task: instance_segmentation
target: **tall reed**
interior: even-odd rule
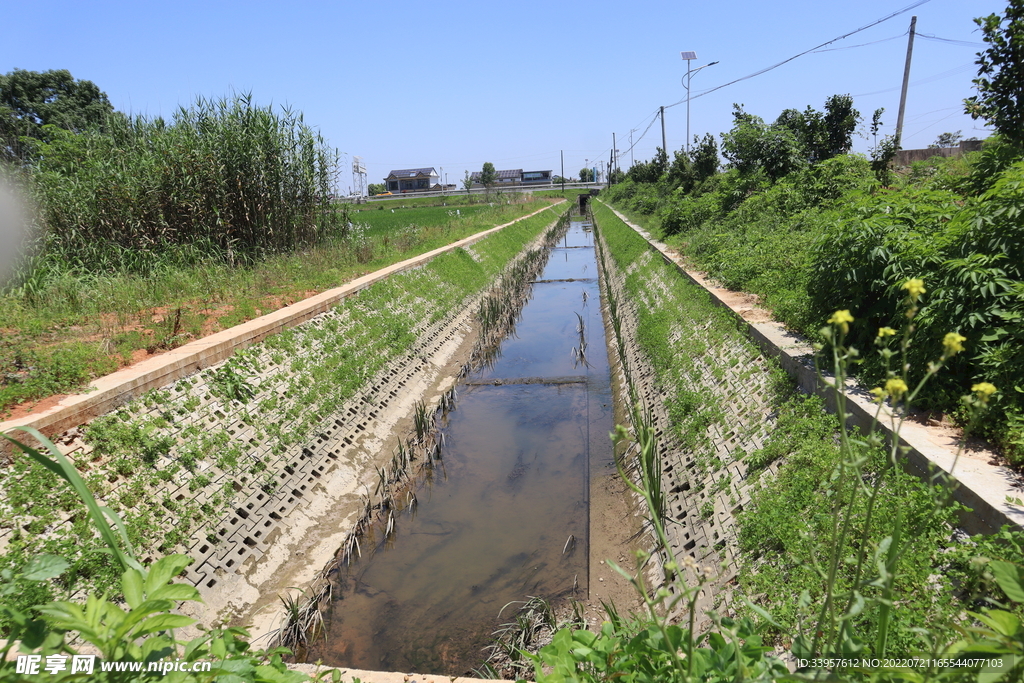
[[[57,271],[129,270],[142,273],[165,261],[171,251],[176,259],[195,260],[215,256],[234,262],[314,244],[347,225],[332,209],[330,202],[332,181],[337,171],[337,156],[295,110],[256,106],[248,93],[217,100],[200,98],[192,107],[181,107],[171,120],[114,113],[105,128],[77,134],[58,130],[51,142],[38,144],[31,172],[45,225],[41,259],[34,266]]]

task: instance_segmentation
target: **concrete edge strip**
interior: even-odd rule
[[[33,427],[48,436],[61,433],[111,411],[150,390],[161,387],[228,358],[237,351],[325,312],[341,300],[397,273],[423,265],[438,255],[473,244],[500,230],[564,203],[564,199],[511,221],[480,232],[447,245],[391,265],[355,279],[347,283],[246,322],[189,343],[94,380],[84,393],[67,396],[55,405],[39,413],[0,423],[0,433],[21,426]]]
[[[393,672],[364,670],[347,667],[338,667],[320,666],[313,664],[297,664],[287,663],[288,668],[293,671],[298,671],[311,676],[322,675],[326,672],[337,670],[341,672],[343,682],[359,680],[365,683],[509,683],[498,679],[487,679],[460,677],[456,677],[440,674],[423,674],[408,672]],[[331,680],[329,675],[322,680]]]
[[[957,443],[954,437],[909,420],[902,427],[900,434],[901,445],[908,447],[907,460],[916,475],[926,479],[933,466],[953,475],[960,485],[954,492],[954,500],[973,510],[973,514],[961,519],[968,533],[994,533],[1003,525],[1024,527],[1024,509],[1007,502],[1007,496],[1024,497],[1024,492],[1012,485],[1019,477],[1006,467],[990,464],[987,459],[973,458],[964,453],[957,459]],[[783,369],[795,379],[802,390],[822,397],[834,412],[835,404],[830,376],[818,377],[811,360],[814,350],[809,340],[787,330],[780,322],[751,322],[742,315],[753,310],[750,306],[740,307],[729,303],[719,294],[728,290],[711,285],[700,273],[688,270],[666,244],[657,241],[645,230],[631,221],[619,211],[602,201],[603,205],[610,209],[628,226],[637,232],[659,254],[692,282],[706,291],[714,303],[729,311],[744,326],[749,337],[768,355],[778,360]],[[847,381],[847,402],[848,422],[866,431],[873,421],[878,407],[853,379]],[[885,422],[890,414],[884,408],[876,428],[891,440],[894,430]]]

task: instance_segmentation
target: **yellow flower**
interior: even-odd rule
[[[889,327],[883,327],[878,330],[878,338],[882,338],[886,337],[895,336],[896,334],[895,330]]]
[[[891,395],[897,400],[909,390],[904,380],[897,378],[887,380],[885,387],[885,392]]]
[[[909,279],[903,286],[903,289],[907,290],[912,301],[916,303],[920,295],[926,292],[923,281],[918,278]]]
[[[886,394],[885,390],[880,387],[877,387],[870,390],[870,393],[874,396],[873,401],[877,403],[881,403],[884,399]]]
[[[943,341],[944,351],[944,356],[951,356],[964,350],[962,342],[966,340],[965,337],[957,333],[952,332],[946,334]]]
[[[838,326],[845,335],[849,330],[849,323],[855,320],[848,310],[838,310],[829,318],[827,322]]]
[[[997,392],[997,388],[992,384],[988,382],[982,382],[973,385],[971,389],[974,392],[986,398]]]

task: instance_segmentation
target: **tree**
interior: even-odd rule
[[[668,182],[670,186],[683,188],[684,192],[689,192],[692,188],[694,184],[692,162],[684,147],[673,154],[673,160],[668,170]]]
[[[387,191],[387,186],[383,183],[372,183],[367,185],[367,189],[368,195],[372,196],[383,193]]]
[[[668,171],[669,164],[666,151],[660,147],[657,147],[655,156],[651,161],[651,173],[656,176],[655,178],[655,182]]]
[[[1024,0],[1009,0],[1003,18],[996,14],[975,18],[975,22],[981,29],[983,40],[989,45],[984,51],[977,53],[978,77],[973,81],[979,94],[964,100],[965,112],[975,119],[982,118],[992,124],[1004,140],[1018,148],[1024,148]]]
[[[582,168],[579,172],[580,182],[587,183],[594,182],[594,174],[593,169],[589,168]]]
[[[734,104],[734,127],[728,132],[722,134],[722,153],[742,175],[749,175],[761,169],[770,180],[776,180],[807,165],[807,158],[804,147],[791,126],[774,124],[768,126],[761,118],[744,111],[742,104]]]
[[[839,155],[848,153],[852,147],[852,135],[861,118],[860,114],[853,106],[852,96],[846,95],[833,95],[826,100],[824,116],[820,120],[819,137],[815,151],[816,161],[822,161]]]
[[[887,186],[891,179],[889,166],[899,150],[899,144],[895,135],[889,135],[884,137],[881,142],[878,142],[878,133],[883,124],[881,117],[884,112],[884,108],[877,108],[873,114],[871,128],[874,145],[870,151],[872,169],[880,183]]]
[[[655,156],[651,161],[647,162],[640,161],[633,164],[627,173],[627,177],[638,183],[644,183],[653,184],[658,182],[664,174],[668,172],[669,166],[667,156],[662,148],[657,147]]]
[[[466,191],[468,195],[473,184],[471,173],[466,169],[464,177],[462,181],[463,187]]]
[[[55,70],[39,72],[16,69],[0,77],[0,156],[10,158],[25,158],[25,148],[20,138],[48,139],[44,126],[51,125],[78,133],[88,128],[102,126],[113,109],[106,94],[90,81],[74,79],[68,70]]]
[[[861,118],[859,112],[853,108],[853,97],[848,95],[833,95],[826,100],[824,113],[818,111],[809,106],[802,112],[792,109],[784,110],[772,125],[789,130],[796,138],[803,150],[804,155],[810,163],[817,163],[848,152],[852,147],[852,135]]]
[[[694,135],[694,146],[690,159],[693,179],[695,184],[700,183],[717,174],[720,163],[717,144],[713,135],[708,133],[701,139]]]
[[[480,177],[480,183],[485,187],[488,192],[497,183],[497,174],[494,165],[490,162],[485,162],[483,165]]]
[[[950,148],[958,146],[962,138],[962,131],[958,131],[954,132],[945,132],[939,135],[933,143],[929,145],[929,148]]]

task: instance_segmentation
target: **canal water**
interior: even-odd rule
[[[336,575],[333,603],[327,616],[327,641],[313,650],[307,662],[320,658],[328,665],[461,676],[481,664],[492,633],[501,623],[513,620],[517,602],[536,596],[554,598],[587,594],[590,470],[606,467],[613,457],[608,434],[613,426],[613,409],[592,230],[578,218],[551,253],[515,328],[487,366],[465,377],[458,387],[458,402],[442,426],[445,445],[441,464],[416,490],[418,504],[402,512],[390,537],[363,540],[362,557]]]

